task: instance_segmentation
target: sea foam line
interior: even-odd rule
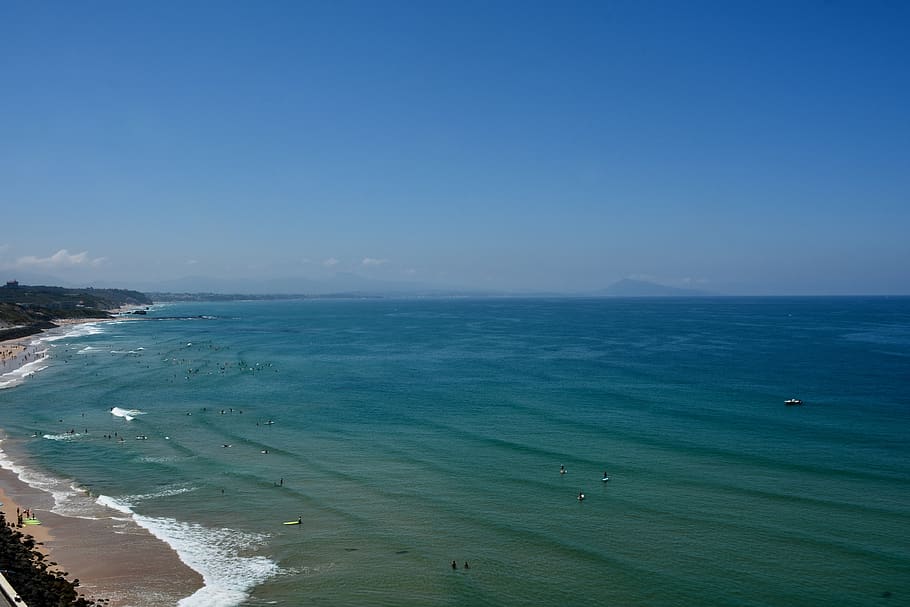
[[[42,356],[0,376],[0,389],[9,388],[17,385],[35,373],[42,371],[48,367],[48,365],[43,364],[49,357],[46,349],[35,353]]]
[[[76,486],[70,481],[51,476],[22,465],[12,460],[4,450],[0,447],[0,466],[16,475],[22,482],[51,496],[54,502],[51,511],[62,516],[89,519],[101,518],[104,514],[90,497],[87,491]]]
[[[132,508],[131,497],[115,498],[101,495],[97,500],[99,504],[127,515],[137,524],[147,530],[155,537],[171,546],[177,552],[179,559],[202,576],[204,585],[193,594],[180,600],[177,607],[232,607],[242,604],[248,597],[251,589],[281,572],[277,564],[263,556],[241,556],[240,552],[261,545],[266,540],[267,536],[223,528],[217,529],[208,528],[196,523],[182,522],[172,518],[146,516],[136,513]]]
[[[53,496],[55,504],[51,511],[62,516],[91,519],[111,518],[110,510],[125,515],[124,520],[130,520],[173,548],[182,562],[203,576],[204,585],[193,594],[180,600],[177,607],[236,607],[248,599],[250,589],[283,572],[277,564],[264,556],[241,556],[241,552],[255,548],[267,541],[267,536],[224,528],[214,529],[170,518],[145,516],[132,511],[133,503],[175,495],[195,490],[191,486],[180,485],[149,494],[136,495],[118,499],[102,495],[94,499],[85,491],[64,480],[46,475],[14,462],[0,447],[0,466],[16,474],[22,482]]]
[[[103,322],[83,323],[67,326],[67,330],[59,329],[52,329],[45,333],[41,333],[29,342],[29,348],[38,358],[0,376],[0,389],[13,387],[21,383],[27,378],[36,373],[47,369],[49,365],[40,364],[50,358],[48,348],[38,349],[43,345],[65,339],[75,338],[103,333],[101,326]],[[88,349],[84,349],[80,354]]]
[[[42,335],[31,343],[36,344],[43,342],[53,342],[65,339],[69,339],[99,334],[105,332],[101,325],[110,321],[101,321],[97,322],[81,323],[68,326],[66,331],[58,333],[56,329]]]

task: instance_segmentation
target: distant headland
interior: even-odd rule
[[[112,317],[111,311],[126,307],[148,305],[154,302],[142,292],[122,289],[96,289],[92,288],[78,289],[50,286],[36,286],[22,285],[15,281],[10,281],[0,287],[0,341],[25,337],[59,326],[53,321],[68,320],[103,319]]]

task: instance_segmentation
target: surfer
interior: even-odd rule
[[[581,491],[578,495],[578,501],[583,501],[585,498],[585,494],[582,492]]]
[[[455,560],[453,560],[451,564],[452,569],[455,570],[457,569],[457,564]]]
[[[564,465],[560,465],[560,474],[565,474],[567,471]]]

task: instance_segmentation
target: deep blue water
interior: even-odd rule
[[[97,326],[96,333],[49,342],[48,368],[0,394],[7,457],[57,494],[57,512],[100,517],[97,503],[86,504],[65,495],[70,481],[166,539],[207,577],[207,588],[183,604],[214,605],[865,605],[910,604],[910,298],[724,298],[720,299],[624,299],[330,300],[178,304],[156,307],[147,317]],[[790,397],[802,398],[803,407],[784,407]],[[281,525],[302,516],[302,526]]]

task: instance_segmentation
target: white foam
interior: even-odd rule
[[[263,556],[241,556],[240,553],[260,545],[266,540],[266,536],[223,528],[219,529],[208,528],[198,524],[182,522],[172,518],[146,516],[134,512],[130,500],[139,496],[127,497],[118,499],[101,495],[96,502],[118,512],[129,515],[136,523],[173,548],[184,563],[202,575],[205,584],[193,594],[180,600],[177,607],[234,607],[243,603],[249,596],[249,590],[281,572],[277,564]]]
[[[102,325],[107,321],[95,323],[82,323],[69,326],[67,331],[61,333],[51,332],[43,334],[32,343],[51,342],[67,339],[99,334],[104,332]]]
[[[113,354],[136,355],[140,355],[145,348],[140,347],[140,348],[129,350],[111,350],[110,353]]]
[[[47,369],[48,365],[40,364],[49,358],[48,348],[37,349],[43,345],[55,345],[51,342],[103,333],[102,322],[77,324],[68,326],[66,331],[60,328],[36,335],[34,339],[29,342],[29,347],[35,349],[33,353],[37,358],[8,373],[0,375],[0,389],[8,388],[18,385],[26,378],[36,373]],[[80,350],[79,354],[87,353],[93,349],[89,346]]]
[[[139,457],[137,461],[142,463],[161,464],[168,464],[182,460],[186,456],[174,455],[167,456],[145,456]],[[169,436],[165,436],[164,439],[169,440]]]
[[[42,371],[49,366],[43,363],[49,358],[47,349],[33,353],[40,358],[38,358],[25,364],[20,367],[0,376],[0,389],[8,388],[17,385],[35,373]]]
[[[170,497],[190,492],[195,491],[196,487],[189,486],[185,484],[181,484],[169,488],[165,488],[156,492],[145,494],[137,494],[121,499],[127,503],[133,505],[140,502],[166,497]]]
[[[112,415],[116,416],[121,417],[128,421],[132,421],[136,416],[145,414],[146,413],[137,409],[125,409],[118,407],[113,407],[110,411]]]
[[[51,511],[59,515],[90,519],[96,519],[103,515],[87,491],[76,486],[70,481],[53,477],[34,470],[11,460],[5,452],[0,448],[0,466],[14,473],[21,481],[34,488],[49,494],[53,497],[54,503]]]
[[[64,433],[62,434],[53,435],[49,434],[45,434],[41,437],[49,440],[60,441],[66,441],[73,440],[82,436],[82,433]]]

